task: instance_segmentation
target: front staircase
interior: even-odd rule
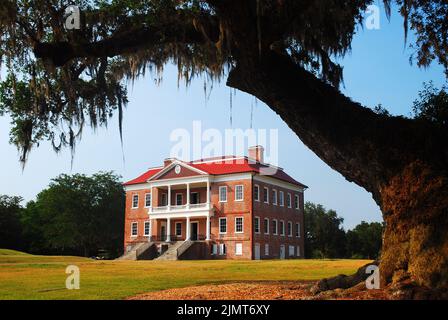
[[[192,246],[194,242],[192,241],[180,241],[176,242],[170,243],[168,245],[168,249],[157,258],[154,260],[179,260],[179,257],[185,252]]]
[[[157,250],[155,247],[155,243],[151,242],[145,242],[137,244],[136,245],[132,247],[132,249],[120,257],[115,260],[153,260],[156,255]]]

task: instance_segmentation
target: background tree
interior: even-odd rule
[[[304,219],[305,241],[305,258],[341,258],[345,256],[345,250],[346,246],[345,239],[345,232],[342,226],[343,218],[339,217],[334,210],[326,210],[322,205],[306,202],[304,209]]]
[[[161,72],[165,63],[172,62],[178,64],[179,76],[189,82],[196,74],[205,73],[211,80],[219,80],[226,76],[228,86],[256,96],[276,112],[314,153],[348,180],[356,183],[370,192],[382,211],[386,223],[381,263],[383,285],[409,278],[418,286],[427,286],[439,293],[448,291],[448,216],[448,172],[447,131],[434,123],[377,114],[346,97],[337,89],[342,77],[342,68],[333,60],[349,51],[352,39],[367,7],[374,0],[225,0],[76,1],[83,12],[84,22],[82,30],[68,31],[64,29],[64,10],[72,1],[46,0],[3,0],[0,4],[0,49],[6,72],[5,103],[0,102],[0,111],[18,120],[13,124],[12,139],[22,152],[22,161],[37,142],[44,139],[52,141],[56,151],[66,144],[73,148],[79,132],[87,121],[94,126],[105,124],[111,113],[117,110],[121,124],[123,106],[126,101],[123,80],[141,77],[149,68]],[[404,19],[405,31],[411,30],[416,33],[413,58],[419,66],[427,67],[435,60],[448,71],[448,3],[443,0],[383,0],[387,14],[391,14],[391,2]],[[22,92],[30,93],[29,102],[17,109],[17,100],[23,100]],[[8,90],[15,87],[26,87],[26,90]]]
[[[346,236],[346,253],[347,257],[351,258],[364,259],[370,259],[374,260],[379,258],[381,248],[382,240],[383,227],[381,223],[376,222],[368,223],[364,221],[357,225],[354,229],[347,231]]]
[[[432,81],[428,83],[424,83],[424,87],[422,91],[419,92],[419,99],[415,100],[413,104],[413,110],[414,118],[431,122],[443,127],[448,126],[448,97],[447,88],[448,87],[444,86],[440,89],[436,89]]]
[[[49,187],[38,194],[36,201],[28,204],[22,220],[24,224],[25,236],[32,240],[30,246],[31,250],[44,251],[61,254],[72,254],[90,256],[97,253],[99,249],[108,250],[114,256],[121,255],[123,244],[124,208],[125,194],[118,176],[111,173],[98,173],[90,177],[77,174],[71,176],[63,175],[53,179]]]
[[[12,197],[4,195],[0,195],[0,248],[6,248],[10,249],[23,250],[22,231],[20,219],[21,213],[23,209],[21,203],[23,199],[19,197]]]

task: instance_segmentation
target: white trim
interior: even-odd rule
[[[288,221],[287,224],[287,229],[288,229],[290,225],[290,232],[288,232],[288,237],[293,237],[293,223],[290,221]]]
[[[133,191],[137,191],[150,189],[150,184],[148,183],[139,183],[141,184],[136,184],[125,186],[124,185],[124,189],[126,192]]]
[[[257,183],[256,185],[255,183],[253,191],[253,196],[255,201],[260,202],[260,187]],[[258,191],[257,192],[257,198],[255,198],[255,189],[256,187]]]
[[[179,206],[183,205],[183,199],[184,201],[183,197],[183,193],[175,193],[175,202],[174,206]],[[181,204],[177,204],[177,196],[180,195],[181,197]]]
[[[144,236],[148,237],[152,234],[150,234],[151,232],[151,228],[150,224],[151,224],[150,220],[146,220],[145,222],[144,220]],[[146,224],[148,224],[148,233],[146,233]]]
[[[272,219],[273,223],[275,220],[275,227],[276,225],[275,232],[271,233],[274,235],[278,235],[279,234],[278,231],[279,223],[278,225],[278,220],[276,219]],[[273,227],[273,224],[272,225]]]
[[[244,232],[244,217],[242,216],[237,216],[236,218],[235,216],[234,223],[234,233],[237,234],[243,234]],[[241,227],[242,231],[237,231],[237,222],[236,224],[237,219],[238,219],[241,218],[242,220]]]
[[[131,204],[131,209],[138,209],[139,207],[139,203],[140,199],[139,194],[135,193],[133,195],[132,193]],[[134,206],[134,198],[137,197],[137,206]]]
[[[212,177],[211,181],[216,183],[219,182],[227,182],[239,180],[248,180],[252,179],[253,174],[251,173],[242,173],[244,174],[238,173],[234,173],[236,174],[227,174],[219,175]]]
[[[288,208],[292,208],[292,197],[290,192],[287,193],[287,200],[286,198],[287,202],[286,200],[287,206]],[[289,201],[289,205],[288,203]]]
[[[268,204],[269,204],[269,187],[263,187],[263,203]],[[266,193],[266,200],[264,200],[265,195]]]
[[[245,159],[247,158],[243,156],[235,157],[222,158],[226,156],[223,156],[220,158],[219,156],[214,159],[204,160],[198,160],[192,161],[193,164],[208,163],[218,163],[216,164],[228,162],[233,162],[233,160],[238,160]]]
[[[254,175],[253,179],[260,182],[270,184],[274,186],[291,190],[291,191],[302,192],[304,191],[304,187],[301,187],[291,183],[275,178],[269,176],[256,174],[257,175]]]
[[[243,243],[239,242],[237,243],[235,243],[235,255],[238,256],[242,256],[243,254]],[[237,250],[238,248],[239,246],[241,250],[239,251]]]
[[[220,217],[218,221],[218,228],[219,234],[227,234],[227,228],[228,230],[227,221],[227,217]],[[225,226],[226,230],[225,232],[221,232],[221,220],[225,220]]]
[[[284,191],[279,191],[279,206],[284,207],[285,203]]]
[[[135,238],[138,237],[138,223],[137,221],[133,221],[132,223],[131,221],[131,238]],[[137,231],[135,235],[133,233],[133,226],[136,225],[136,229]]]
[[[298,194],[294,194],[294,204],[295,204],[297,198],[297,205],[295,205],[295,209],[298,210],[300,210],[300,198]]]
[[[238,184],[240,185],[235,185],[235,189],[234,187],[235,193],[235,201],[239,202],[244,201],[244,185]],[[241,187],[241,199],[237,199],[237,193],[238,195],[237,188],[240,187]]]
[[[269,256],[270,255],[269,250],[270,252],[270,247],[269,243],[265,243],[264,250],[264,254],[265,256]]]
[[[301,226],[300,222],[297,222],[296,225],[296,237],[299,238],[301,237]]]
[[[281,229],[280,232],[280,236],[283,236],[287,235],[285,233],[286,230],[285,229],[285,222],[284,220],[280,220],[280,224],[283,226],[279,229]]]
[[[272,195],[276,194],[275,195],[275,203],[273,200],[272,203],[273,205],[277,206],[278,204],[278,193],[277,189],[272,189]]]
[[[175,222],[175,236],[182,236],[182,222]],[[177,225],[181,225],[181,229],[180,232],[181,230],[180,234],[177,234]]]
[[[143,207],[147,208],[151,207],[152,199],[152,193],[150,192],[146,192],[145,195],[144,200],[145,204],[144,202],[145,206]],[[148,206],[147,204],[147,196],[148,194],[151,198],[150,197],[150,202]]]
[[[270,233],[270,227],[271,227],[270,223],[270,219],[268,218],[264,218],[264,229],[263,231],[265,235],[269,235]],[[268,231],[266,234],[266,220],[267,222],[267,231]]]
[[[148,179],[147,182],[152,181],[156,179],[165,173],[169,171],[177,165],[182,166],[188,169],[203,175],[208,175],[208,173],[191,166],[184,162],[176,159],[175,160],[170,163],[170,164]]]
[[[227,186],[219,186],[218,191],[218,199],[220,203],[224,203],[227,202],[228,198]],[[225,200],[222,200],[221,197],[221,189],[223,189],[224,187],[226,191],[225,192]]]
[[[149,184],[150,187],[155,187],[174,186],[181,185],[179,186],[185,185],[189,183],[191,184],[202,183],[206,183],[206,182],[211,180],[210,176],[208,175],[205,175],[201,176],[195,176],[187,177],[175,178],[152,181]]]
[[[261,220],[259,216],[255,216],[254,219],[254,233],[257,234],[261,234]],[[258,232],[256,231],[255,226],[255,220],[258,220]]]

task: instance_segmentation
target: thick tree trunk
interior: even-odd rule
[[[420,286],[442,290],[448,288],[448,188],[447,133],[429,124],[403,118],[380,116],[345,97],[336,89],[324,83],[311,74],[293,64],[288,57],[273,52],[258,58],[241,59],[229,75],[228,85],[254,95],[272,108],[289,126],[309,148],[330,166],[349,180],[354,182],[371,192],[375,200],[380,206],[386,223],[380,269],[383,286],[410,279]]]

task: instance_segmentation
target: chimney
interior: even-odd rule
[[[248,151],[249,157],[250,158],[258,162],[264,163],[264,147],[260,145],[256,145],[258,146],[249,147]]]
[[[175,159],[173,158],[166,158],[164,161],[164,167],[166,167],[170,165]]]

